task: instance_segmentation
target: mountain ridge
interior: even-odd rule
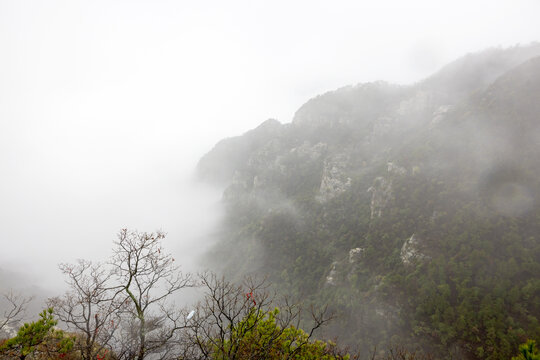
[[[329,328],[329,333],[367,351],[397,341],[435,353],[441,358],[490,359],[508,358],[525,336],[540,337],[540,251],[539,158],[540,122],[540,44],[523,47],[493,49],[458,59],[429,78],[407,87],[379,82],[346,87],[312,98],[298,110],[291,124],[271,121],[241,136],[222,141],[198,163],[200,178],[226,185],[223,199],[226,210],[219,243],[208,256],[224,272],[231,275],[268,274],[281,292],[319,304],[327,304],[342,317],[340,323]]]

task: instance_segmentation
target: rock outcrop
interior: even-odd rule
[[[370,210],[371,208],[371,219],[382,216],[384,209],[391,199],[393,198],[392,193],[392,183],[384,177],[377,177],[374,181],[372,186],[367,190],[371,195]]]
[[[404,265],[410,265],[418,260],[426,259],[428,257],[422,251],[421,247],[422,247],[421,243],[417,236],[414,234],[405,241],[401,249],[400,253],[400,257]]]
[[[414,328],[415,341],[447,329],[456,330],[449,315],[461,311],[448,302],[449,311],[432,327],[432,309],[425,309],[431,295],[447,288],[438,286],[441,276],[414,264],[433,262],[434,268],[449,269],[448,264],[475,261],[474,267],[482,268],[482,259],[491,259],[481,279],[465,279],[466,271],[454,274],[456,284],[470,289],[472,282],[486,279],[499,270],[496,265],[507,261],[496,254],[498,244],[519,254],[534,253],[540,226],[537,216],[540,204],[539,162],[540,58],[526,59],[531,54],[540,55],[540,44],[530,51],[494,50],[485,55],[467,56],[427,79],[411,86],[394,86],[380,82],[346,87],[313,98],[298,110],[292,124],[283,125],[273,119],[240,137],[225,140],[201,160],[199,168],[201,178],[215,180],[225,187],[226,212],[221,243],[217,243],[212,260],[223,265],[226,273],[239,277],[248,273],[268,274],[278,287],[322,302],[330,301],[350,316],[345,323],[337,325],[334,334],[349,332],[348,339],[368,347],[382,340],[403,335],[401,324],[420,324]],[[520,288],[537,275],[530,273],[530,278],[514,277]],[[492,287],[484,286],[485,296],[494,296]],[[521,264],[517,263],[500,267],[520,269]],[[514,165],[501,173],[501,163]],[[529,301],[527,311],[534,313],[537,309]],[[468,342],[456,334],[456,344]],[[471,261],[469,254],[473,249],[475,254]],[[516,314],[503,314],[511,319]]]
[[[320,202],[325,202],[348,190],[350,188],[352,179],[346,175],[347,163],[347,158],[343,154],[324,160],[324,165],[320,188],[319,189],[319,196],[317,197]]]

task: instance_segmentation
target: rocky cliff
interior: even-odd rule
[[[493,49],[461,58],[427,79],[406,87],[379,82],[345,87],[313,98],[299,109],[290,125],[270,119],[242,136],[224,140],[199,161],[200,178],[225,185],[224,200],[228,212],[221,231],[221,241],[208,256],[225,272],[237,276],[248,273],[268,274],[282,292],[320,304],[326,303],[342,317],[330,332],[366,349],[396,341],[414,344],[445,357],[503,359],[526,336],[540,336],[540,203],[540,161],[540,44],[523,47]]]

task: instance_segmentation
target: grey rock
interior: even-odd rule
[[[368,189],[372,196],[370,205],[371,211],[371,219],[382,216],[383,210],[387,205],[389,201],[393,198],[392,187],[392,183],[388,180],[383,177],[377,177],[374,181],[373,185]]]
[[[336,285],[337,267],[338,262],[333,262],[331,266],[331,268],[327,276],[326,275],[326,280],[325,284],[328,285],[334,286]]]
[[[321,202],[325,202],[344,192],[350,188],[352,179],[345,174],[347,166],[346,156],[340,155],[326,160],[324,163],[323,173],[320,186],[318,200]]]
[[[357,263],[362,257],[365,250],[364,248],[356,247],[358,248],[354,248],[349,251],[349,263],[352,264]]]
[[[290,150],[290,153],[296,155],[300,158],[307,158],[313,161],[318,159],[322,157],[327,151],[328,145],[325,143],[320,142],[312,146],[309,141],[305,141],[303,144]]]
[[[387,169],[388,173],[402,176],[406,174],[407,172],[407,170],[403,167],[397,165],[393,162],[388,162],[387,165]]]
[[[430,128],[442,122],[445,118],[447,114],[451,109],[452,107],[449,105],[441,105],[433,112],[432,119],[430,124]]]
[[[410,238],[405,241],[401,249],[400,255],[402,262],[406,265],[412,264],[415,260],[419,260],[423,259],[428,258],[421,250],[421,243],[417,236],[414,233]]]

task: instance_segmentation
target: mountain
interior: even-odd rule
[[[526,338],[540,339],[540,57],[540,43],[522,47],[491,49],[460,58],[424,80],[407,87],[378,82],[340,88],[309,100],[297,112],[289,125],[271,119],[241,136],[223,140],[199,161],[198,174],[202,180],[223,185],[226,214],[220,233],[220,240],[208,256],[220,271],[236,277],[248,274],[267,274],[281,293],[321,305],[326,303],[340,318],[326,330],[329,334],[368,353],[374,348],[384,349],[394,342],[435,354],[439,358],[482,359],[508,359]]]

